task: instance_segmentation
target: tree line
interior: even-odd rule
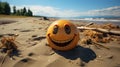
[[[21,9],[16,10],[16,6],[13,6],[13,14],[12,12],[13,15],[24,16],[33,16],[33,14],[31,10],[29,8],[28,11],[25,7]]]
[[[27,8],[25,7],[21,9],[16,9],[16,6],[11,7],[13,8],[13,12],[11,12],[11,9],[9,3],[5,2],[0,2],[0,14],[11,15],[24,16],[33,16],[33,12],[29,9],[25,9]]]

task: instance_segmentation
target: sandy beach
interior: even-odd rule
[[[114,35],[110,35],[106,36],[109,37],[109,41],[105,42],[98,42],[108,48],[109,48],[109,50],[101,47],[96,47],[95,45],[91,44],[87,45],[87,44],[82,42],[82,38],[83,40],[86,36],[84,32],[82,31],[80,31],[80,39],[78,43],[78,46],[73,49],[69,51],[59,51],[51,49],[52,48],[47,45],[48,44],[46,38],[46,33],[47,29],[52,22],[54,22],[54,20],[44,20],[39,18],[33,17],[18,18],[2,17],[4,18],[0,18],[0,39],[4,36],[11,36],[15,34],[19,34],[20,35],[16,38],[15,42],[18,47],[18,48],[20,55],[21,56],[12,56],[16,59],[12,61],[8,55],[6,58],[5,55],[5,53],[0,53],[0,63],[2,67],[120,67],[120,36]],[[114,25],[109,26],[110,24],[109,25],[102,23],[104,24],[96,24],[89,26],[92,27],[100,27],[106,29],[110,29],[120,31],[120,25],[117,26],[113,24]],[[71,21],[77,26],[83,26],[88,23],[81,22],[79,21],[80,22]],[[2,61],[4,57],[5,57],[5,59],[3,63],[2,65]],[[1,48],[0,50],[2,50]]]

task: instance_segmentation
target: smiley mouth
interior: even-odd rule
[[[75,36],[74,34],[74,37],[72,39],[61,41],[55,40],[53,39],[48,35],[50,39],[56,46],[63,47],[67,46],[74,40]]]

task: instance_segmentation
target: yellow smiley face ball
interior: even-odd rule
[[[78,30],[74,24],[67,20],[58,20],[54,22],[49,26],[49,27],[46,34],[47,39],[48,43],[48,45],[54,49],[64,51],[72,49],[76,46],[79,40],[79,34]]]

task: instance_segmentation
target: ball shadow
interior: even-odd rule
[[[62,51],[54,50],[56,53],[68,59],[74,60],[78,58],[79,58],[83,61],[88,63],[89,61],[95,59],[96,57],[96,55],[94,51],[88,48],[80,47],[82,46],[77,46],[77,47],[69,51]]]

